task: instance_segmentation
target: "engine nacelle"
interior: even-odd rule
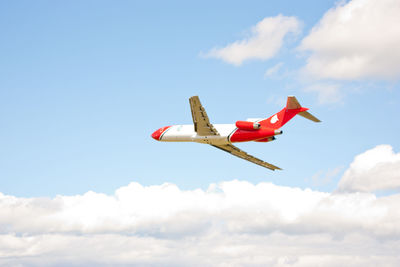
[[[272,137],[262,138],[264,139],[255,140],[255,142],[267,142],[274,141],[276,139],[273,135]]]
[[[260,129],[261,127],[260,123],[247,121],[237,121],[236,123],[236,127],[242,130],[254,131]]]

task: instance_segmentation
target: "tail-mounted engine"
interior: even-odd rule
[[[242,130],[252,131],[259,130],[261,127],[260,123],[247,121],[237,121],[236,123],[236,127]]]
[[[276,140],[277,139],[273,136],[271,137],[269,137],[261,139],[255,140],[255,142],[268,142]]]

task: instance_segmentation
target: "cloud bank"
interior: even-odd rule
[[[85,266],[89,265],[186,266],[398,266],[400,262],[400,194],[381,197],[369,192],[359,192],[354,184],[370,183],[369,175],[376,175],[374,181],[385,180],[386,172],[377,172],[374,166],[385,166],[392,161],[399,174],[398,154],[393,154],[389,146],[379,146],[358,156],[345,173],[339,187],[343,189],[349,179],[353,181],[346,193],[329,193],[264,183],[255,184],[236,180],[210,185],[207,190],[181,190],[176,185],[167,183],[153,186],[143,186],[138,183],[132,183],[119,189],[112,195],[91,192],[81,195],[50,198],[22,198],[0,194],[0,265],[58,266],[63,265]],[[369,186],[367,191],[382,187]]]
[[[342,1],[335,7],[326,12],[321,20],[301,42],[299,49],[312,52],[304,69],[307,74],[317,78],[343,80],[374,79],[396,79],[400,78],[400,24],[400,2],[396,0],[383,0],[379,1],[369,0],[353,0],[347,3]]]
[[[338,1],[335,6],[328,10],[314,27],[301,41],[296,50],[304,55],[305,62],[301,68],[296,70],[298,80],[309,84],[303,91],[316,93],[320,104],[336,103],[342,101],[344,82],[349,81],[397,82],[400,78],[400,8],[400,0],[352,0],[350,1]],[[203,55],[207,57],[217,58],[234,65],[239,66],[245,61],[253,59],[264,60],[270,59],[277,55],[284,42],[286,36],[299,33],[302,23],[296,17],[279,15],[265,18],[254,26],[249,37],[229,44],[222,48],[216,47]],[[276,76],[283,63],[283,61],[269,68],[264,74],[264,78]],[[351,89],[351,84],[347,83],[347,90]],[[370,87],[365,83],[363,87]]]
[[[244,61],[253,59],[266,60],[275,56],[283,44],[284,37],[290,33],[297,34],[300,30],[300,23],[297,18],[278,15],[279,16],[265,18],[254,26],[251,30],[251,34],[248,38],[234,42],[222,48],[214,48],[204,55],[207,57],[211,57],[221,59],[226,62],[237,66],[241,65]]]
[[[400,153],[394,153],[393,148],[389,145],[380,145],[361,154],[355,157],[354,161],[351,163],[350,167],[344,174],[337,189],[342,192],[371,192],[381,190],[396,190],[400,189]]]

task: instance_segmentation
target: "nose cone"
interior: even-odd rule
[[[160,140],[159,139],[161,135],[160,129],[159,129],[155,131],[151,134],[151,137],[156,140]]]
[[[154,131],[151,135],[152,138],[158,141],[159,141],[164,132],[171,126],[167,126],[165,127],[159,128],[158,130]]]

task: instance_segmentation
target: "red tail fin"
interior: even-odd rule
[[[272,116],[266,119],[259,122],[263,128],[264,127],[265,127],[273,129],[278,129],[282,127],[284,125],[296,115],[298,114],[302,116],[315,122],[320,122],[320,120],[319,120],[308,112],[307,113],[308,108],[301,107],[300,103],[297,100],[294,96],[289,96],[287,99],[287,103],[285,108],[284,108],[280,111]]]

